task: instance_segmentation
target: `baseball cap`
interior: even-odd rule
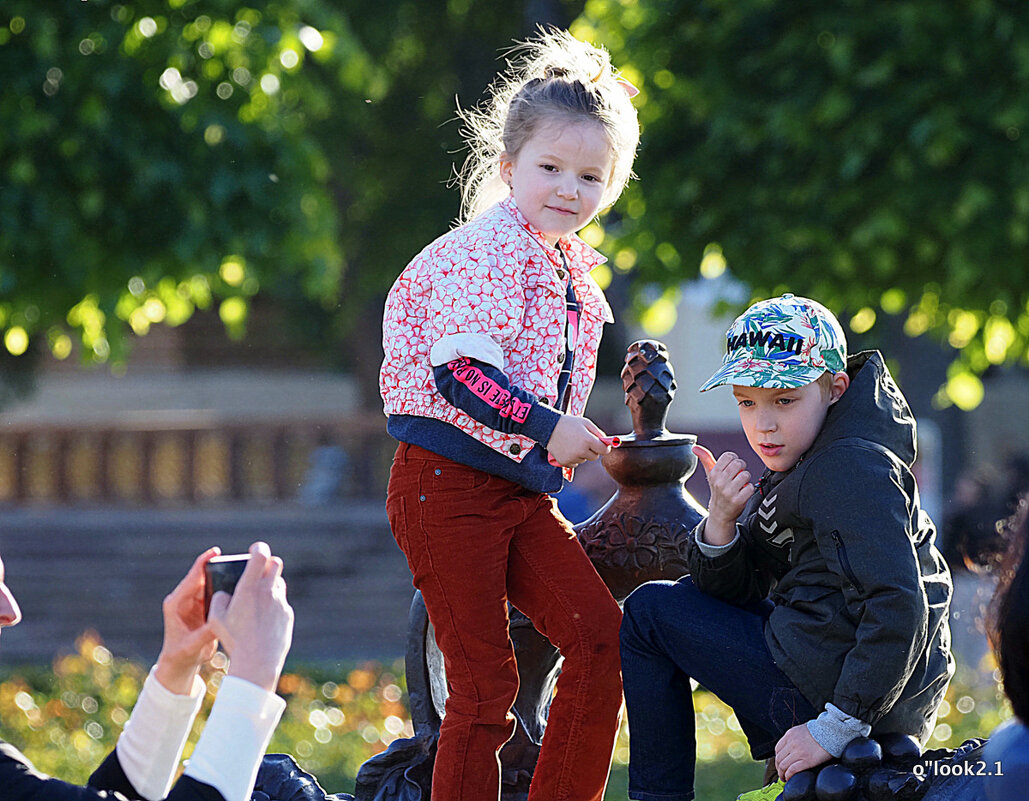
[[[702,392],[724,384],[785,389],[796,388],[815,381],[824,371],[837,372],[845,369],[847,351],[845,335],[836,317],[818,302],[791,294],[785,294],[780,297],[757,302],[737,318],[727,332],[727,351],[720,368],[699,388]]]

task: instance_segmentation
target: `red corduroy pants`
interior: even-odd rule
[[[621,704],[618,634],[621,612],[551,497],[402,442],[393,460],[386,505],[391,528],[412,572],[414,586],[421,591],[444,661],[449,694],[433,774],[433,801],[496,801],[500,790],[499,750],[514,732],[513,706],[519,683],[514,651],[508,631],[508,601],[532,620],[535,627],[559,649],[564,659],[528,801],[601,801],[607,780]]]

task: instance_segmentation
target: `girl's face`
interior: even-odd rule
[[[18,605],[5,583],[5,574],[2,559],[0,559],[0,630],[4,627],[16,625],[21,620],[21,613]]]
[[[599,124],[585,120],[580,122],[556,121],[541,125],[535,134],[526,141],[514,157],[505,152],[500,155],[500,172],[503,179],[511,188],[516,205],[528,221],[543,233],[548,243],[553,245],[561,238],[582,228],[596,214],[612,173],[613,156],[607,136]]]

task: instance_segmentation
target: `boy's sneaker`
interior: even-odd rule
[[[783,791],[784,785],[783,781],[779,780],[762,788],[742,793],[737,797],[737,801],[775,801]]]

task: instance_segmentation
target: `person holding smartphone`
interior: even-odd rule
[[[164,636],[162,649],[113,752],[92,775],[84,788],[39,774],[16,748],[0,740],[0,786],[3,797],[27,801],[124,801],[134,799],[149,801],[249,801],[262,756],[286,704],[274,693],[293,637],[293,611],[287,601],[281,559],[272,555],[267,544],[258,541],[249,548],[250,560],[232,595],[219,591],[211,598],[209,615],[204,616],[204,567],[220,550],[211,547],[197,558],[188,573],[163,602]],[[205,686],[198,669],[213,656],[220,641],[231,662],[204,730],[181,778],[175,781],[182,750],[204,694]],[[4,565],[0,558],[0,631],[21,621],[20,608],[5,583]]]

